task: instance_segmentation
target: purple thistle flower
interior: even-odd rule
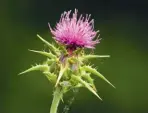
[[[55,40],[58,42],[67,46],[67,48],[71,48],[73,52],[77,47],[94,48],[95,44],[99,43],[99,39],[93,40],[96,36],[99,31],[94,31],[94,19],[90,20],[90,15],[86,14],[86,17],[83,17],[81,14],[79,18],[78,17],[78,10],[75,9],[75,12],[74,12],[71,17],[71,10],[67,12],[64,12],[61,16],[61,20],[60,18],[59,24],[58,22],[55,29],[53,29],[49,26],[50,29],[52,34],[53,34]]]

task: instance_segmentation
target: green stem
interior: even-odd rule
[[[56,88],[54,92],[54,93],[53,97],[54,95],[53,99],[50,111],[50,113],[57,113],[57,110],[61,97],[62,99],[63,93],[61,89],[62,88],[56,87]]]

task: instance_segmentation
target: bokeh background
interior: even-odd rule
[[[40,50],[44,49],[44,45],[36,36],[37,32],[48,41],[52,42],[51,34],[46,23],[50,22],[52,27],[58,22],[60,15],[63,11],[78,9],[80,13],[87,14],[85,13],[92,14],[92,16],[95,20],[95,30],[99,29],[102,38],[101,43],[96,46],[95,53],[98,54],[108,54],[112,57],[108,59],[100,59],[92,61],[97,67],[100,72],[118,88],[114,89],[103,81],[96,77],[95,80],[99,95],[103,98],[103,103],[86,89],[81,89],[76,98],[69,112],[70,113],[148,113],[148,43],[148,2],[145,0],[76,0],[6,0],[0,2],[0,68],[0,113],[49,113],[52,97],[52,86],[46,78],[40,72],[33,72],[21,76],[17,76],[20,72],[28,68],[33,64],[42,62],[45,58],[39,55],[29,52],[28,49],[33,49]]]

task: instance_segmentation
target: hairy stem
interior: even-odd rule
[[[61,98],[62,98],[63,94],[62,90],[60,89],[62,88],[56,87],[55,91],[54,92],[53,99],[50,111],[50,113],[57,113],[58,106]]]

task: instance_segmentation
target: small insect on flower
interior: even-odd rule
[[[76,8],[75,11],[72,15],[71,12],[71,10],[67,12],[64,12],[61,16],[61,18],[59,22],[53,30],[50,25],[49,23],[49,27],[53,35],[55,40],[59,43],[64,44],[67,48],[69,50],[74,51],[77,47],[82,48],[82,47],[87,48],[94,48],[95,44],[99,43],[99,39],[93,40],[96,36],[99,31],[94,31],[94,22],[93,18],[91,21],[90,16],[92,16],[87,14],[84,18],[82,15],[82,13],[78,18],[78,11]]]

